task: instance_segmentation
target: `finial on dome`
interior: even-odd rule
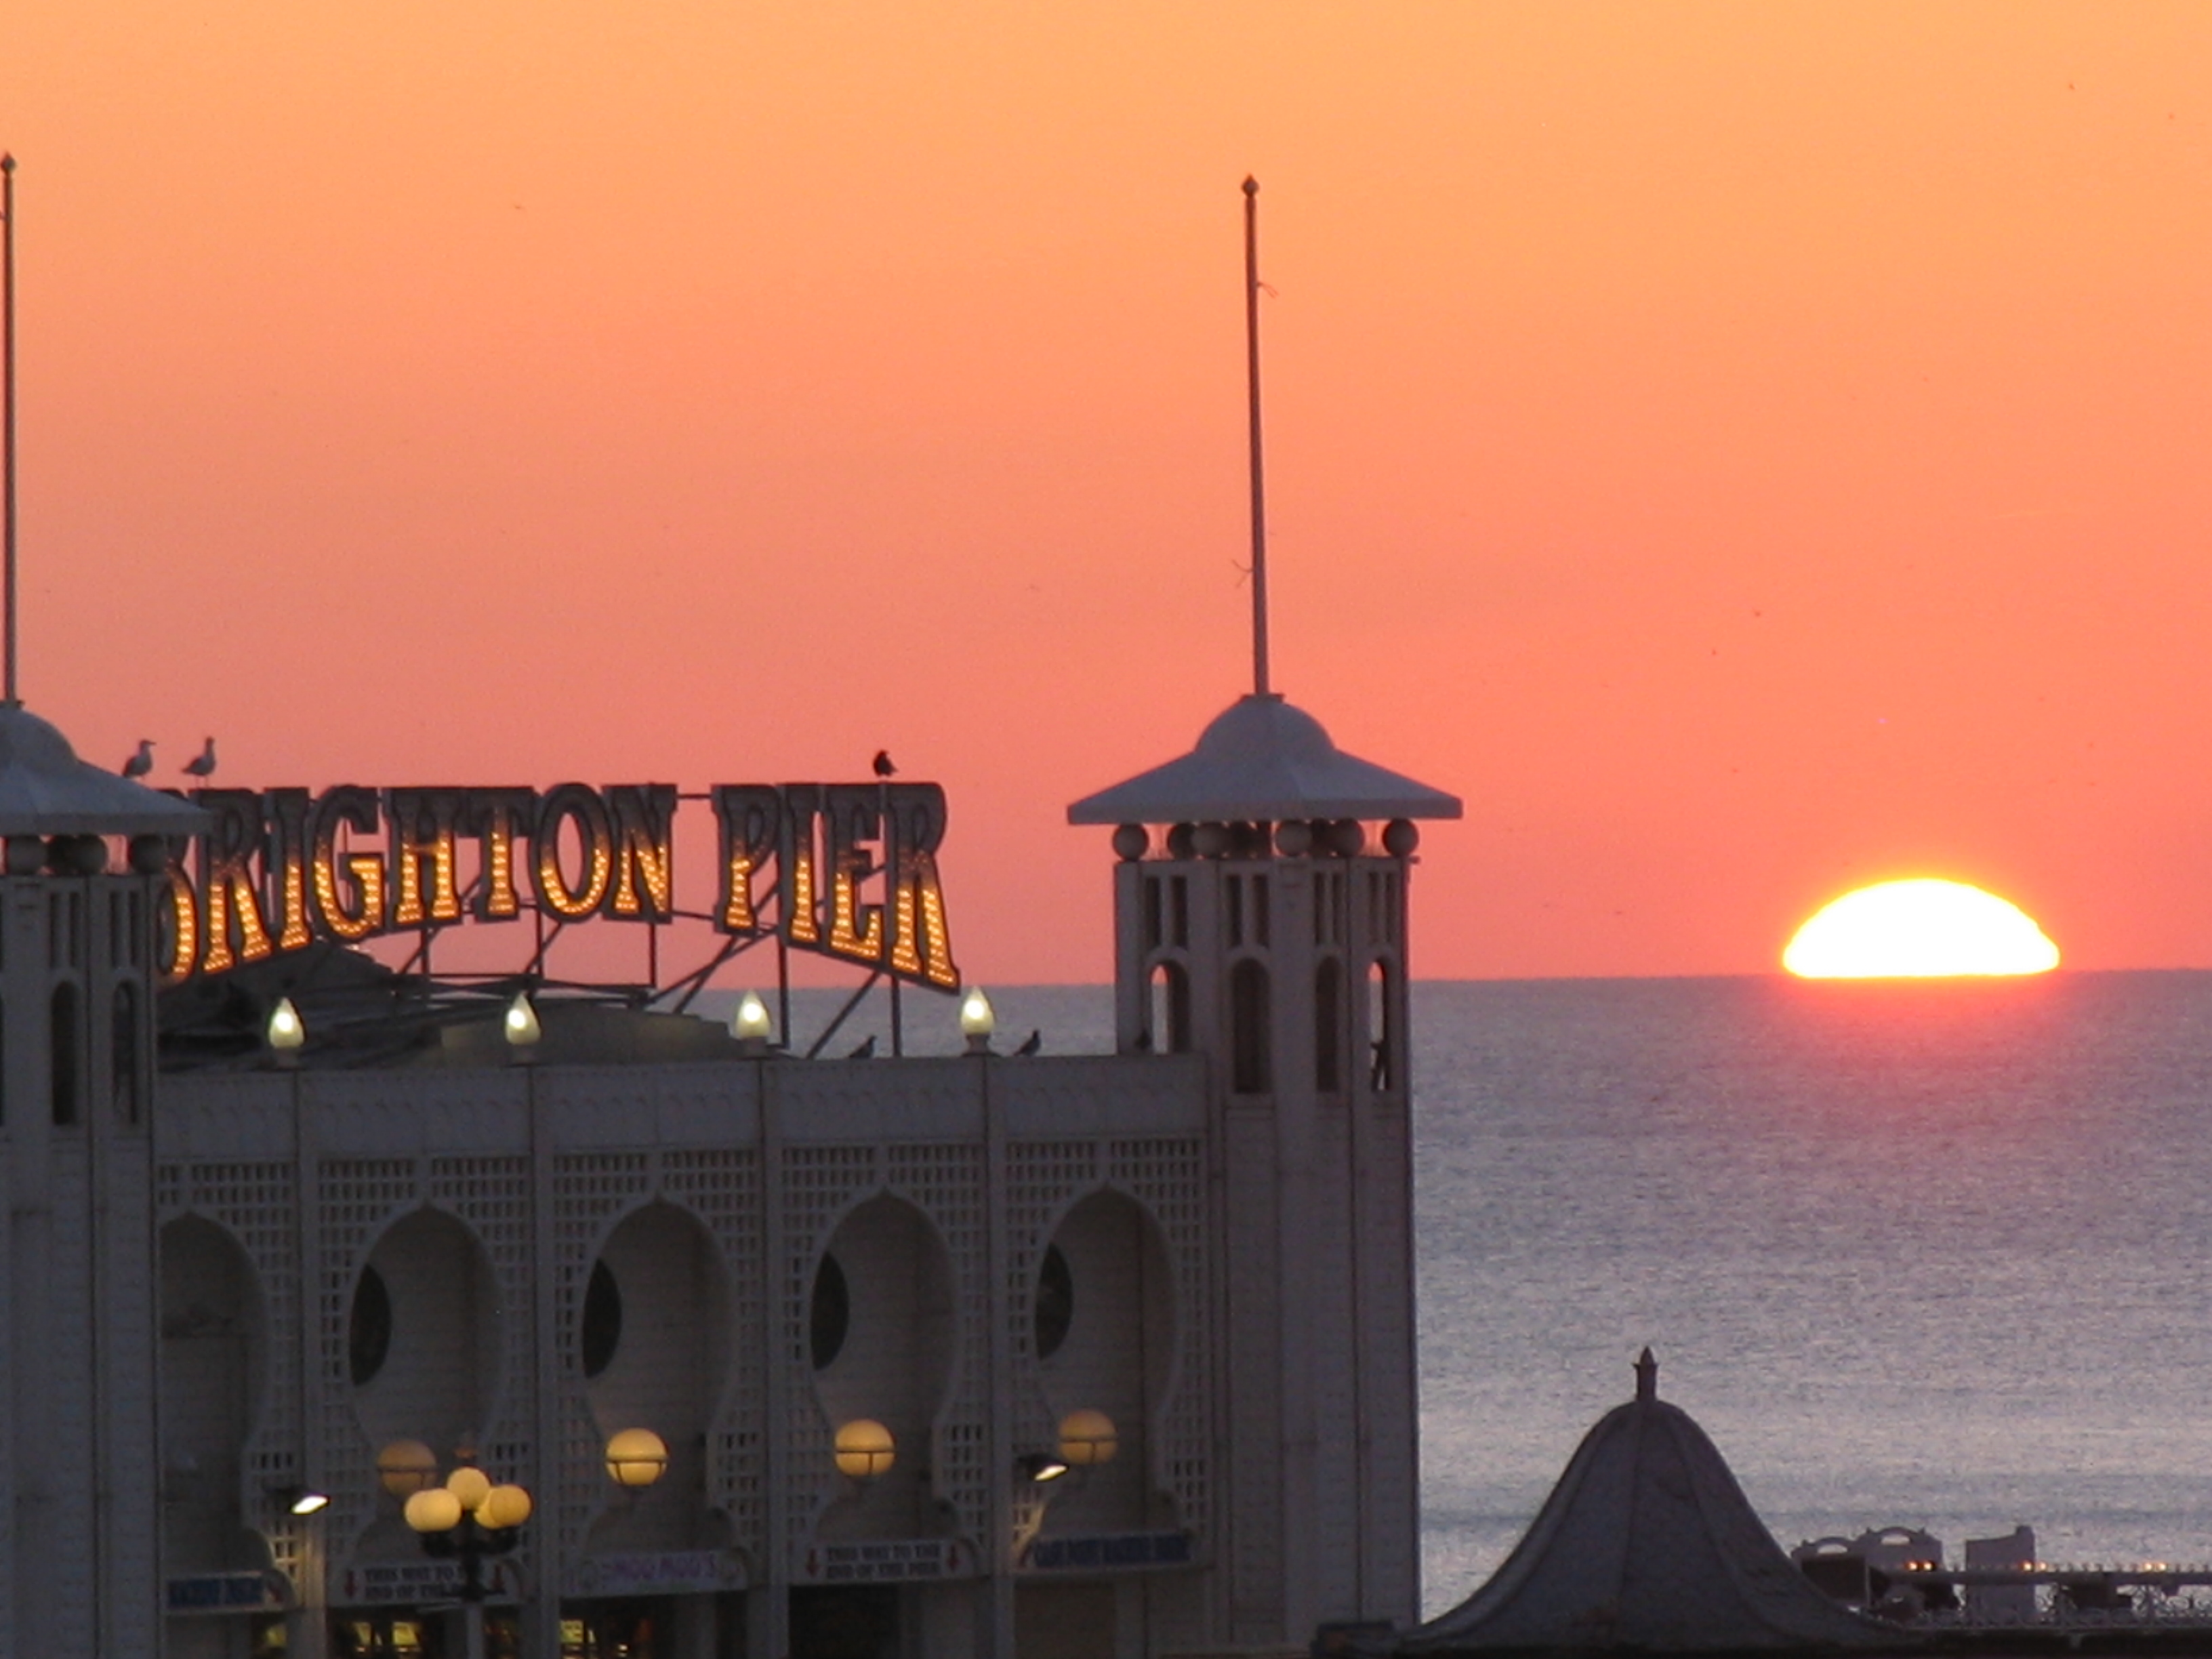
[[[1638,1403],[1656,1401],[1658,1365],[1650,1348],[1647,1345],[1642,1351],[1633,1367],[1636,1376],[1636,1399]]]

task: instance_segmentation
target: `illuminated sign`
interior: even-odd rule
[[[692,798],[664,783],[592,787],[568,781],[541,793],[528,787],[301,788],[197,790],[191,798],[212,817],[189,860],[180,842],[159,907],[164,984],[218,973],[325,940],[353,944],[384,934],[538,915],[565,925],[599,917],[649,924],[703,919],[727,936],[779,935],[786,945],[946,990],[958,987],[936,857],[947,820],[943,789],[927,783],[722,785]],[[717,821],[718,893],[712,912],[679,912],[675,902],[674,828],[680,799],[707,799]]]

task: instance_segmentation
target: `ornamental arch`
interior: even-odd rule
[[[564,1348],[580,1376],[599,1444],[627,1428],[648,1428],[660,1437],[668,1449],[669,1467],[659,1481],[636,1493],[613,1494],[590,1532],[587,1548],[629,1550],[677,1549],[718,1544],[721,1530],[708,1517],[705,1448],[708,1434],[730,1384],[733,1348],[729,1273],[712,1234],[694,1213],[663,1199],[634,1208],[610,1231],[592,1264]]]
[[[448,1212],[424,1206],[403,1215],[380,1236],[356,1274],[349,1297],[346,1329],[346,1371],[361,1428],[372,1449],[401,1439],[422,1440],[447,1465],[457,1448],[476,1445],[490,1421],[498,1391],[503,1310],[489,1260],[476,1235]]]
[[[809,1298],[808,1351],[817,1401],[831,1430],[861,1419],[889,1427],[897,1448],[890,1470],[870,1480],[843,1483],[844,1490],[820,1515],[817,1529],[823,1537],[914,1537],[933,1528],[930,1484],[935,1426],[951,1394],[958,1339],[956,1287],[950,1254],[935,1226],[914,1203],[881,1192],[850,1210],[836,1228],[816,1265]]]
[[[163,1565],[171,1574],[237,1570],[266,1565],[266,1553],[246,1529],[242,1482],[245,1452],[267,1389],[268,1349],[264,1310],[252,1263],[238,1241],[224,1228],[198,1215],[184,1215],[167,1222],[158,1233],[161,1338],[157,1373],[161,1406],[160,1447]]]
[[[1039,1259],[1032,1313],[1038,1377],[1054,1425],[1078,1411],[1103,1412],[1115,1425],[1116,1442],[1112,1461],[1078,1472],[1051,1495],[1046,1532],[1100,1532],[1163,1524],[1172,1517],[1154,1513],[1156,1494],[1165,1484],[1152,1467],[1156,1426],[1173,1387],[1179,1322],[1167,1243],[1152,1214],[1119,1189],[1101,1187],[1065,1210]]]

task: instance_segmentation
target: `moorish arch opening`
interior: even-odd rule
[[[958,1333],[951,1258],[937,1230],[915,1205],[884,1194],[854,1208],[835,1231],[814,1274],[815,1391],[831,1430],[861,1419],[884,1425],[893,1435],[896,1449],[890,1471],[866,1481],[851,1483],[820,1518],[823,1537],[912,1537],[933,1530],[927,1472],[933,1462],[933,1430],[951,1386]],[[822,1299],[830,1286],[842,1286],[842,1318],[831,1321]],[[820,1341],[830,1322],[839,1327],[834,1345]]]
[[[1149,977],[1146,1030],[1149,1046],[1155,1053],[1188,1053],[1191,1046],[1191,1000],[1188,973],[1181,963],[1170,960],[1155,962]]]
[[[1332,1095],[1343,1089],[1343,1055],[1345,1011],[1343,967],[1337,958],[1328,956],[1317,963],[1315,978],[1315,1086],[1317,1092]]]
[[[1170,1520],[1155,1511],[1157,1484],[1150,1467],[1153,1424],[1171,1389],[1176,1343],[1176,1311],[1167,1247],[1148,1212],[1126,1194],[1109,1189],[1093,1193],[1071,1208],[1055,1230],[1042,1260],[1036,1289],[1037,1324],[1053,1326],[1058,1337],[1048,1354],[1038,1345],[1038,1371],[1054,1425],[1079,1411],[1103,1413],[1114,1425],[1113,1457],[1054,1486],[1045,1532],[1079,1533],[1145,1528]]]
[[[383,1234],[354,1279],[348,1310],[348,1366],[358,1419],[373,1449],[406,1438],[423,1441],[447,1466],[458,1447],[477,1444],[489,1424],[497,1391],[502,1311],[490,1262],[473,1233],[447,1212],[424,1207],[406,1215]]]
[[[668,1470],[652,1486],[610,1504],[592,1529],[590,1548],[679,1549],[722,1541],[701,1534],[709,1526],[705,1444],[728,1382],[732,1345],[729,1281],[720,1249],[696,1215],[664,1200],[635,1210],[613,1228],[594,1263],[576,1306],[575,1355],[599,1441],[633,1427],[649,1429],[660,1437],[668,1451]]]
[[[266,1389],[267,1343],[260,1296],[250,1260],[234,1237],[209,1219],[189,1215],[167,1222],[159,1233],[160,1309],[160,1479],[164,1571],[172,1574],[246,1569],[266,1565],[266,1553],[246,1529],[240,1486],[244,1453]]]
[[[1246,1094],[1266,1093],[1272,1086],[1270,1045],[1271,999],[1269,975],[1264,963],[1249,957],[1234,963],[1229,980],[1232,1091]]]

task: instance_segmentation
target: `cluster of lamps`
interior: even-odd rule
[[[1025,1453],[1016,1459],[1017,1471],[1035,1483],[1050,1482],[1074,1471],[1083,1471],[1112,1462],[1118,1450],[1118,1431],[1108,1414],[1092,1408],[1080,1408],[1066,1414],[1060,1423],[1054,1451]],[[878,1419],[854,1419],[836,1427],[833,1439],[833,1459],[838,1473],[856,1482],[870,1481],[888,1473],[896,1462],[896,1440],[891,1430]]]
[[[758,992],[746,990],[730,1017],[729,1030],[746,1055],[766,1055],[775,1039],[774,1020]],[[266,1043],[278,1066],[295,1066],[306,1041],[306,1027],[299,1011],[289,997],[280,996],[271,1009],[264,1029]],[[527,1061],[543,1038],[543,1027],[529,994],[519,991],[508,1004],[502,1017],[502,1034],[516,1060]],[[995,1024],[995,1011],[982,988],[971,986],[962,994],[958,1023],[969,1054],[988,1054]]]

